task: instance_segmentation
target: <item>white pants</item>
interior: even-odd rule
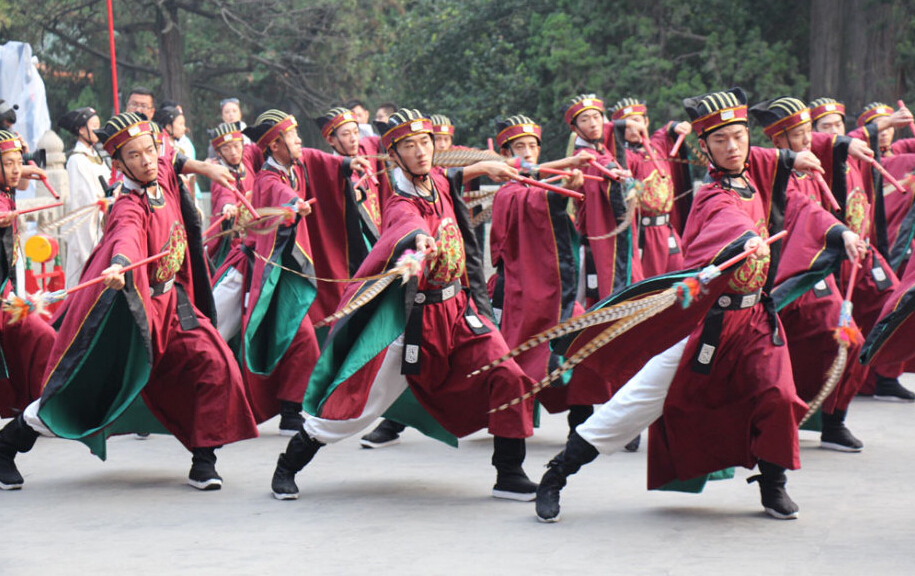
[[[654,357],[607,402],[598,408],[590,418],[576,428],[576,432],[601,453],[608,455],[619,451],[637,435],[662,415],[665,399],[685,349],[687,339],[683,339],[672,347]]]
[[[38,411],[40,403],[40,400],[36,400],[29,404],[23,413],[23,418],[27,425],[43,436],[48,437],[56,437],[56,435],[48,429],[38,416]]]
[[[213,289],[213,295],[215,303],[217,319],[217,330],[224,339],[228,341],[239,333],[241,328],[244,291],[242,275],[234,268],[229,268],[223,277]]]
[[[408,384],[405,376],[400,373],[403,350],[403,335],[400,335],[388,348],[379,370],[371,386],[367,401],[362,413],[359,417],[347,420],[332,420],[315,417],[308,417],[304,425],[304,429],[308,436],[325,444],[337,442],[358,433],[366,428],[392,405],[407,388]]]

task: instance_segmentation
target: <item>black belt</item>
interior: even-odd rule
[[[415,375],[420,373],[423,318],[423,310],[426,305],[444,302],[453,298],[461,291],[461,286],[458,280],[440,289],[417,291],[417,281],[415,277],[408,284],[406,292],[406,324],[404,334],[404,344],[401,373],[405,375]]]
[[[702,374],[710,374],[714,358],[720,343],[720,337],[724,318],[727,311],[746,309],[762,303],[770,320],[773,332],[772,341],[775,346],[783,346],[784,342],[780,335],[778,328],[778,319],[774,301],[767,295],[762,295],[761,291],[747,294],[722,294],[705,317],[703,328],[696,355],[692,363],[693,371]]]
[[[761,289],[755,292],[743,294],[733,293],[726,293],[719,296],[714,306],[722,310],[738,310],[752,307],[761,300]]]
[[[174,287],[175,283],[175,277],[170,278],[170,279],[160,283],[150,286],[151,295],[153,297],[162,295],[170,291]]]
[[[641,226],[646,227],[659,226],[663,226],[668,224],[670,220],[670,213],[657,216],[642,216],[639,220]]]

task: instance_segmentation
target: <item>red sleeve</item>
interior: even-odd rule
[[[248,144],[244,146],[243,153],[242,162],[251,173],[256,174],[261,168],[264,162],[264,156],[259,147],[254,144]]]
[[[689,267],[704,266],[710,264],[729,246],[737,242],[743,243],[751,237],[758,235],[756,224],[747,212],[742,209],[736,193],[722,190],[712,185],[704,185],[696,194],[691,212],[686,224],[682,238],[684,249],[684,266]]]
[[[300,198],[295,191],[274,172],[261,170],[255,179],[255,184],[253,189],[251,201],[255,208],[262,207],[272,207],[295,204]]]
[[[103,242],[111,245],[112,260],[122,257],[129,262],[135,262],[147,256],[147,241],[148,214],[144,206],[147,202],[146,198],[142,197],[140,192],[129,192],[123,194],[114,202],[109,215]]]
[[[215,182],[211,182],[211,213],[213,218],[215,218],[222,214],[223,209],[226,204],[234,204],[236,201],[234,193],[229,189]]]
[[[671,137],[670,132],[674,124],[672,121],[665,124],[664,126],[653,133],[650,139],[650,143],[655,150],[661,154],[661,158],[668,158],[672,147],[676,140],[677,139]]]
[[[385,231],[392,228],[404,229],[421,230],[423,234],[431,236],[432,234],[427,223],[415,206],[412,200],[398,194],[392,194],[385,203],[382,220]]]
[[[906,154],[915,153],[915,138],[906,138],[898,140],[892,144],[891,149],[894,154]]]

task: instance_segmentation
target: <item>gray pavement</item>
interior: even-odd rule
[[[219,450],[219,469],[226,483],[220,492],[201,493],[184,484],[191,457],[173,437],[155,436],[144,442],[125,436],[110,441],[108,462],[101,462],[76,442],[41,438],[33,451],[16,459],[27,483],[22,491],[0,493],[0,574],[299,574],[311,572],[354,574],[514,574],[518,573],[645,574],[910,574],[915,540],[915,495],[910,487],[915,469],[915,443],[911,442],[915,405],[887,404],[860,397],[852,405],[848,424],[867,445],[863,454],[842,454],[818,449],[818,435],[802,432],[802,470],[789,474],[789,492],[802,508],[799,521],[775,521],[763,515],[756,486],[743,482],[751,473],[740,468],[734,480],[711,483],[701,495],[645,491],[645,446],[637,453],[601,457],[571,479],[562,498],[563,520],[548,526],[534,520],[533,504],[498,501],[489,496],[494,477],[489,436],[479,433],[463,440],[457,451],[408,429],[401,445],[380,450],[360,450],[357,437],[325,448],[299,476],[300,500],[280,502],[270,498],[269,484],[275,460],[287,441],[276,433],[276,419],[261,426],[262,437]],[[546,462],[560,449],[566,433],[565,416],[547,416],[529,445],[526,470],[538,479]],[[907,374],[902,382],[915,386],[915,375]]]

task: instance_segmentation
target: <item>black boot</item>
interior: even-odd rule
[[[898,379],[877,375],[876,385],[873,397],[876,400],[896,402],[915,402],[915,393],[902,386]]]
[[[567,419],[569,427],[569,437],[576,430],[578,426],[587,420],[594,412],[593,405],[570,405],[568,412]]]
[[[400,442],[399,434],[405,430],[406,426],[391,420],[385,419],[371,432],[361,437],[360,442],[363,448],[371,449],[392,446]]]
[[[637,435],[633,440],[626,444],[624,448],[626,452],[632,453],[637,452],[640,446],[640,441],[641,435]]]
[[[497,480],[493,488],[493,497],[521,501],[531,501],[536,497],[537,484],[531,481],[525,473],[522,467],[526,453],[526,447],[524,438],[519,439],[494,436],[492,463],[497,471]]]
[[[565,449],[554,457],[547,465],[548,469],[542,478],[537,491],[536,504],[536,514],[539,521],[546,522],[555,522],[559,520],[560,510],[560,491],[565,486],[567,477],[575,473],[584,465],[594,460],[598,454],[596,448],[590,444],[575,432],[568,439]]]
[[[188,483],[198,490],[211,491],[222,489],[222,479],[217,472],[215,466],[217,458],[215,452],[215,447],[197,447],[192,449],[192,466],[190,470]]]
[[[302,407],[301,402],[281,401],[280,402],[280,413],[279,432],[281,436],[294,436],[297,432],[301,431],[305,420],[301,413]]]
[[[759,459],[758,465],[760,473],[747,479],[747,483],[759,482],[762,505],[767,513],[771,516],[778,519],[797,519],[799,508],[791,499],[785,489],[786,481],[785,468]]]
[[[0,490],[14,490],[21,489],[24,481],[15,464],[14,458],[18,452],[27,453],[33,446],[38,435],[24,420],[21,414],[0,430]]]
[[[847,411],[835,410],[832,414],[822,413],[821,449],[822,448],[846,452],[858,452],[862,451],[864,444],[854,436],[844,423]]]
[[[298,499],[298,488],[295,482],[295,474],[308,464],[317,452],[324,444],[311,438],[303,431],[299,431],[290,440],[287,446],[286,452],[280,455],[272,480],[272,492],[274,497],[279,500]]]

